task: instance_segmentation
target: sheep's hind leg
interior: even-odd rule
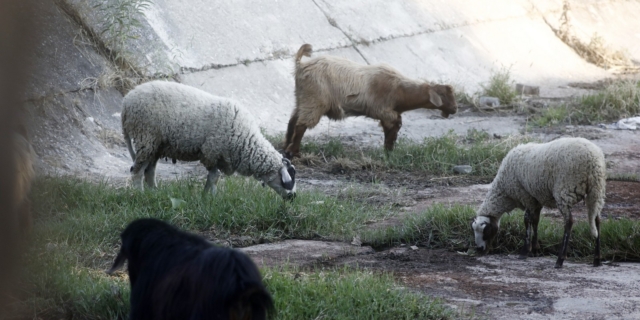
[[[525,233],[525,235],[524,244],[521,250],[519,257],[519,259],[525,259],[530,255],[531,251],[531,244],[532,222],[532,215],[530,210],[526,209],[524,213]]]
[[[598,234],[595,241],[595,248],[593,266],[596,267],[601,266],[601,254],[600,249],[601,245],[600,236],[600,217],[596,215],[595,222],[595,223]]]
[[[154,160],[150,160],[144,171],[144,178],[146,185],[150,188],[156,188],[157,186],[155,176],[155,171],[158,159],[157,158]]]
[[[221,173],[217,168],[212,168],[214,169],[209,169],[209,171],[205,185],[204,190],[204,194],[211,193],[211,194],[215,194],[216,190],[216,185]]]
[[[132,186],[140,190],[143,190],[143,176],[147,171],[148,166],[152,163],[155,163],[159,157],[155,155],[161,144],[153,137],[145,136],[138,140],[147,142],[143,144],[142,143],[138,146],[134,163],[130,170],[132,174]],[[150,171],[155,172],[155,167]]]
[[[573,223],[573,219],[569,207],[565,207],[560,209],[561,212],[565,218],[565,229],[560,251],[558,255],[558,258],[556,263],[555,268],[562,268],[563,263],[566,258],[568,249],[570,236],[572,228]]]

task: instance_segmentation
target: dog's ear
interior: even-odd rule
[[[127,259],[125,255],[121,249],[116,258],[112,267],[107,271],[105,272],[110,275],[111,275],[116,271],[122,267]]]

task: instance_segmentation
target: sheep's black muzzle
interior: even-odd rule
[[[286,200],[292,202],[297,196],[298,195],[294,192],[288,194],[283,198]]]

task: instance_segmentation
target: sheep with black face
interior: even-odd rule
[[[594,144],[584,138],[561,138],[547,143],[531,143],[520,145],[511,150],[504,158],[488,193],[471,225],[474,232],[476,245],[480,253],[488,251],[499,230],[501,216],[517,208],[526,210],[524,219],[526,231],[524,245],[521,252],[521,258],[525,258],[539,250],[538,235],[538,224],[542,207],[558,208],[565,220],[565,229],[562,244],[555,267],[561,268],[566,257],[569,239],[573,223],[571,207],[584,199],[586,204],[591,232],[595,240],[594,266],[601,266],[600,245],[600,214],[604,205],[606,181],[606,167],[603,151]]]
[[[183,161],[200,161],[208,171],[205,187],[205,192],[215,193],[217,181],[221,172],[228,175],[236,172],[242,175],[254,177],[270,187],[283,197],[288,199],[295,197],[295,169],[289,160],[284,158],[261,133],[252,115],[233,100],[215,96],[201,90],[178,83],[162,81],[151,81],[138,86],[125,96],[121,115],[123,134],[134,163],[130,170],[132,174],[132,183],[135,188],[143,189],[143,176],[148,187],[156,188],[155,170],[158,159],[165,157]]]
[[[234,249],[216,247],[201,237],[181,231],[167,223],[154,219],[139,219],[129,224],[121,235],[122,245],[113,265],[107,273],[112,274],[128,260],[128,270],[131,287],[130,304],[131,302],[130,319],[134,320],[145,319],[232,319],[241,320],[266,319],[267,314],[273,307],[273,301],[264,286],[258,269],[251,259],[243,253]]]

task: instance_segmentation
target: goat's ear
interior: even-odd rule
[[[429,95],[429,99],[432,104],[437,107],[441,107],[443,104],[443,103],[440,96],[432,89],[434,88],[430,88],[428,91]]]
[[[126,257],[121,250],[118,254],[115,260],[113,265],[106,273],[110,275],[112,274],[123,266],[125,261],[126,261]]]

